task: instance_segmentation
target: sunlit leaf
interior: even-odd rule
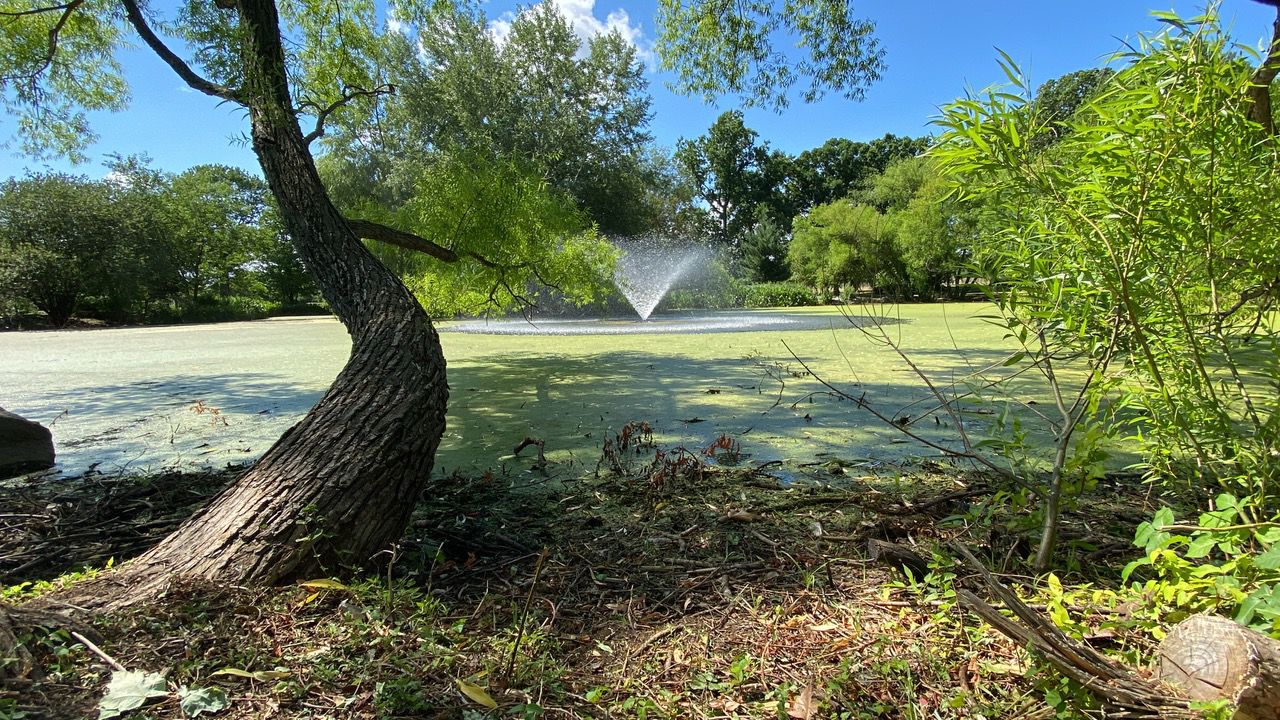
[[[496,709],[498,706],[497,702],[490,696],[486,690],[464,679],[456,679],[455,681],[460,691],[471,700],[476,703],[487,708]]]

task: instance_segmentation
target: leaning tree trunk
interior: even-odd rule
[[[354,343],[349,361],[323,398],[236,483],[152,549],[115,572],[73,593],[77,604],[119,606],[152,595],[176,576],[194,576],[238,583],[266,584],[339,572],[341,567],[366,563],[401,533],[429,474],[444,426],[447,391],[444,360],[436,331],[413,296],[398,279],[366,250],[327,196],[293,111],[288,89],[277,14],[272,0],[239,0],[240,25],[247,30],[241,52],[245,67],[245,100],[252,122],[252,144],[291,236],[329,304],[351,334]]]

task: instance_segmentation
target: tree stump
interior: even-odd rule
[[[1159,646],[1160,678],[1184,689],[1191,698],[1204,701],[1227,699],[1236,706],[1235,720],[1280,720],[1280,642],[1219,616],[1202,614],[1187,619],[1172,629]]]

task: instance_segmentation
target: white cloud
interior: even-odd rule
[[[651,41],[646,37],[640,24],[633,22],[626,10],[621,8],[610,11],[603,20],[595,16],[596,0],[542,0],[554,4],[578,37],[585,42],[596,36],[617,31],[623,39],[636,48],[638,57],[644,64],[653,67],[655,59]],[[511,24],[515,17],[513,13],[507,12],[489,22],[489,33],[500,43],[505,42],[511,31]]]
[[[394,2],[388,2],[386,12],[386,30],[391,33],[404,35],[406,30],[406,25],[399,17]]]
[[[504,13],[497,19],[490,20],[487,29],[489,33],[496,41],[500,45],[504,45],[510,34],[512,22],[515,17],[514,13],[509,11]]]

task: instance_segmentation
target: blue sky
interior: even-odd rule
[[[1193,15],[1203,3],[1178,1],[1156,6],[1140,0],[1079,0],[1065,3],[1042,0],[972,0],[962,3],[915,0],[865,0],[854,3],[858,13],[877,22],[877,35],[887,52],[888,70],[860,104],[833,97],[811,105],[796,102],[781,115],[761,110],[747,111],[747,124],[773,147],[793,154],[819,145],[832,136],[865,141],[887,133],[918,135],[930,133],[929,122],[940,106],[963,93],[966,87],[981,88],[1004,79],[995,61],[997,47],[1012,56],[1036,84],[1074,70],[1096,66],[1125,40],[1160,27],[1148,14],[1155,7]],[[121,56],[134,93],[127,111],[91,116],[100,140],[90,151],[91,163],[76,168],[61,160],[50,163],[13,156],[10,150],[0,155],[0,178],[48,168],[101,176],[101,158],[108,153],[148,153],[158,167],[176,172],[199,163],[225,163],[257,170],[251,151],[239,139],[247,128],[242,111],[189,91],[158,59],[143,50],[131,50]],[[656,3],[633,0],[555,0],[583,34],[611,25],[624,28],[642,50],[648,50],[655,35],[653,21]],[[734,98],[724,98],[715,108],[668,92],[661,73],[649,72],[655,115],[650,129],[662,145],[673,146],[678,138],[701,135],[720,112],[735,107]],[[1267,40],[1275,10],[1250,0],[1224,0],[1221,13],[1237,40],[1256,46]],[[517,6],[513,1],[491,0],[483,5],[490,17],[499,20]],[[10,136],[13,123],[0,119],[0,134]]]

